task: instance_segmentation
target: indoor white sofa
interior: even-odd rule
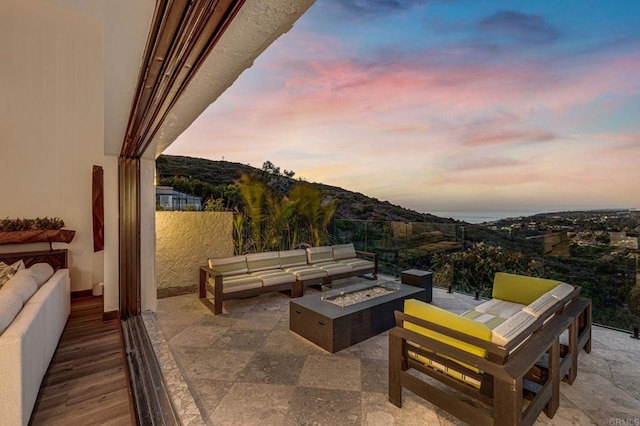
[[[53,268],[45,263],[38,263],[27,269],[20,270],[0,288],[0,425],[28,425],[41,384],[57,346],[70,312],[70,283],[68,269],[60,269],[54,272]]]

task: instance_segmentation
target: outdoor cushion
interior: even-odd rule
[[[247,273],[248,270],[245,256],[234,256],[230,257],[214,259],[209,259],[209,267],[224,275],[234,275]]]
[[[571,294],[575,289],[572,285],[565,283],[561,283],[550,292],[558,299],[563,299]]]
[[[310,265],[327,262],[333,262],[334,260],[332,247],[328,246],[323,246],[321,247],[311,247],[306,249],[307,255],[307,260]]]
[[[223,293],[230,293],[250,289],[262,287],[262,281],[260,278],[256,277],[246,274],[241,275],[223,276]],[[211,280],[215,280],[212,277]]]
[[[505,318],[487,313],[485,313],[475,310],[471,310],[462,314],[462,316],[484,324],[490,329],[493,329],[507,320]]]
[[[405,314],[431,322],[445,326],[452,329],[486,341],[491,341],[492,333],[490,329],[484,324],[415,299],[405,300],[404,307]],[[462,350],[481,357],[486,357],[487,350],[473,345],[416,325],[406,321],[403,323],[404,328]],[[413,357],[421,362],[431,365],[435,367],[457,379],[462,380],[476,387],[480,385],[476,380],[467,377],[461,373],[447,368],[439,363],[433,362],[426,358],[413,353]],[[456,359],[448,357],[451,360],[471,370],[479,372],[477,368],[458,361]]]
[[[525,305],[521,304],[498,299],[492,299],[479,305],[474,308],[474,310],[485,313],[497,316],[504,318],[509,318],[522,310]]]
[[[492,330],[492,336],[491,341],[499,345],[503,346],[505,345],[537,320],[537,317],[523,311],[521,311]]]
[[[246,259],[248,270],[250,273],[267,270],[280,269],[280,258],[277,252],[264,252],[262,253],[252,253],[246,255]]]
[[[350,266],[355,271],[367,269],[374,268],[374,262],[362,259],[356,259],[339,260],[336,262]]]
[[[356,258],[356,251],[354,245],[351,243],[347,244],[336,245],[332,246],[333,254],[333,258],[336,260],[341,260],[352,259]]]
[[[288,283],[292,283],[296,281],[296,275],[292,273],[286,272],[279,269],[275,270],[267,270],[263,271],[255,272],[250,275],[261,279],[263,286],[267,287],[268,286]]]
[[[287,250],[278,252],[280,260],[280,264],[283,269],[287,267],[300,266],[307,266],[307,255],[305,249],[297,249],[295,250]]]
[[[296,275],[297,279],[301,281],[306,280],[328,277],[328,273],[325,269],[316,268],[305,263],[305,266],[300,266],[282,267],[285,271]]]
[[[492,298],[499,299],[522,304],[527,305],[531,303],[546,292],[551,290],[561,283],[559,281],[499,272],[495,274],[494,280]]]
[[[533,302],[523,308],[523,311],[535,316],[539,317],[552,307],[554,305],[558,303],[559,299],[553,296],[552,291],[549,291],[541,296]]]
[[[312,264],[313,267],[320,268],[327,271],[330,277],[332,276],[345,273],[349,273],[353,271],[353,268],[349,265],[344,264],[339,262],[329,261],[331,262],[326,262],[316,263]]]

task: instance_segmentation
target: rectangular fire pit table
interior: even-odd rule
[[[350,346],[370,338],[395,326],[394,310],[403,310],[404,299],[414,299],[425,300],[425,289],[403,284],[393,281],[358,279],[351,279],[352,284],[335,286],[333,291],[313,293],[290,301],[290,330],[296,333],[331,353],[337,352]],[[329,300],[334,298],[342,293],[348,294],[375,286],[393,290],[385,294],[369,298],[363,301],[343,307]]]

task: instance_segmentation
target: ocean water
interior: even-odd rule
[[[473,224],[494,221],[501,219],[510,218],[531,216],[543,212],[537,211],[433,211],[427,212],[436,216],[447,218],[451,218]]]

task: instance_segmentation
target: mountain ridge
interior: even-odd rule
[[[383,221],[398,221],[444,223],[462,223],[456,220],[419,212],[386,201],[382,201],[364,194],[339,187],[315,182],[303,181],[319,189],[324,196],[334,199],[338,204],[335,217],[339,219]],[[156,167],[159,179],[175,176],[181,176],[199,180],[212,185],[229,185],[238,181],[243,174],[260,174],[269,175],[265,171],[251,166],[235,162],[211,160],[194,157],[166,155],[160,155],[156,161]],[[277,175],[284,187],[289,188],[300,180],[281,175]]]

